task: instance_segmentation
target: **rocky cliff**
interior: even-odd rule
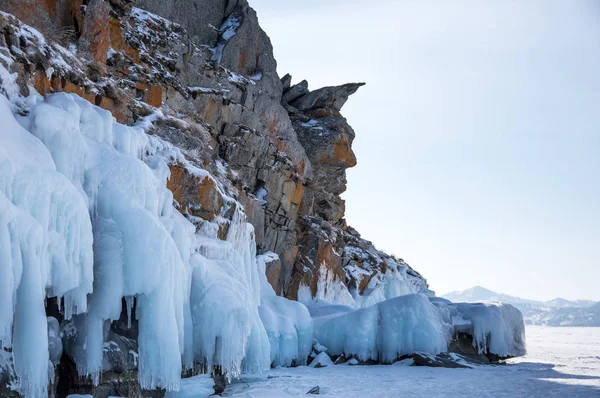
[[[223,186],[226,194],[240,201],[255,229],[258,252],[277,252],[281,263],[269,264],[269,279],[278,293],[296,300],[300,286],[309,286],[314,297],[320,275],[326,273],[358,294],[388,271],[405,271],[426,288],[424,280],[402,261],[378,251],[347,224],[344,218],[344,201],[339,197],[346,189],[345,169],[357,165],[351,146],[355,134],[340,112],[345,102],[363,83],[354,83],[310,91],[306,80],[292,86],[289,74],[279,79],[269,38],[259,26],[256,14],[246,1],[201,0],[180,0],[173,2],[138,0],[137,4],[128,0],[1,0],[0,8],[14,16],[4,14],[0,17],[1,45],[10,50],[22,94],[28,94],[31,86],[42,95],[57,92],[74,93],[111,112],[118,121],[132,125],[151,113],[158,115],[152,133],[180,147],[192,162],[210,171]],[[219,220],[224,237],[231,211],[212,180],[198,180],[176,165],[171,165],[172,177],[169,183],[181,212],[197,217],[197,222]],[[27,24],[43,34],[20,35],[22,24]]]
[[[170,158],[167,187],[172,193],[174,206],[201,232],[214,227],[217,239],[231,240],[232,228],[239,228],[240,213],[253,225],[256,250],[263,258],[268,281],[278,295],[307,303],[321,300],[356,308],[408,293],[430,293],[425,279],[400,259],[379,251],[346,223],[344,203],[340,196],[346,189],[345,169],[357,165],[352,146],[355,133],[341,113],[342,106],[364,83],[355,83],[310,90],[306,80],[292,86],[290,75],[279,78],[270,40],[260,27],[256,13],[245,0],[61,0],[0,0],[0,59],[13,75],[20,91],[2,93],[16,103],[37,92],[43,96],[60,92],[74,94],[107,111],[121,124],[146,128],[146,133],[178,149],[183,157]],[[136,334],[131,331],[131,305],[124,296],[121,317],[105,327],[104,341],[112,341],[119,350],[106,348],[101,389],[95,390],[97,396],[142,394],[136,378],[137,360],[110,353],[137,349]],[[56,358],[58,382],[49,392],[61,396],[68,392],[89,392],[90,380],[81,380],[70,356]],[[61,303],[49,298],[45,313],[56,318],[65,332]],[[0,74],[0,80],[9,80],[13,77]]]

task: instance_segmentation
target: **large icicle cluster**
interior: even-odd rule
[[[139,380],[142,388],[178,390],[182,367],[204,365],[207,370],[218,364],[231,377],[243,371],[263,371],[272,364],[304,363],[312,342],[312,321],[304,305],[276,297],[257,261],[253,229],[238,206],[225,241],[217,239],[217,224],[207,223],[199,230],[173,207],[173,196],[165,186],[169,173],[168,162],[178,162],[204,178],[211,178],[207,173],[188,164],[177,149],[139,128],[117,124],[111,114],[74,95],[56,94],[45,97],[11,98],[0,95],[1,140],[0,155],[0,333],[0,345],[11,349],[18,390],[27,397],[46,396],[49,371],[45,297],[59,297],[66,320],[70,319],[67,351],[74,360],[80,375],[90,375],[97,384],[102,371],[105,322],[120,318],[123,297],[131,314],[134,301],[139,328]],[[5,68],[0,67],[4,94],[16,93]]]
[[[5,96],[0,96],[0,119],[3,123],[0,133],[0,252],[0,345],[7,348],[12,346],[15,372],[19,376],[23,393],[28,396],[42,396],[46,388],[48,375],[47,324],[44,305],[45,295],[63,297],[65,318],[87,310],[86,294],[92,291],[93,274],[92,231],[86,204],[81,194],[58,169],[48,149],[16,121],[12,113],[12,105]]]
[[[193,268],[191,314],[194,327],[193,338],[193,347],[194,359],[209,368],[215,365],[221,365],[229,376],[238,376],[242,371],[255,372],[269,368],[269,344],[265,329],[260,320],[258,309],[260,302],[260,289],[253,227],[243,220],[243,214],[236,210],[225,241],[216,240],[217,229],[205,231],[205,237],[199,239],[198,250],[192,257]]]

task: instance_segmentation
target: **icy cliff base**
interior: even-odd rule
[[[199,229],[173,208],[173,196],[165,186],[169,173],[168,163],[177,162],[203,178],[211,178],[206,172],[188,164],[177,148],[155,137],[147,135],[141,127],[129,127],[116,123],[111,114],[74,95],[58,94],[45,97],[33,96],[11,102],[0,95],[1,140],[0,155],[0,306],[0,342],[3,348],[11,349],[16,379],[13,387],[29,398],[46,396],[50,370],[45,297],[58,297],[68,326],[66,351],[74,360],[80,375],[90,375],[96,384],[103,369],[105,321],[119,320],[124,297],[129,315],[135,302],[135,313],[139,323],[139,382],[144,389],[178,390],[182,368],[221,366],[225,374],[236,377],[242,370],[263,371],[273,364],[289,365],[293,361],[303,362],[307,356],[312,338],[312,322],[304,305],[275,296],[257,261],[253,229],[238,206],[224,241],[217,239],[218,224]]]

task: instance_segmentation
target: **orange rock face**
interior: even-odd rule
[[[323,159],[323,162],[327,162],[327,161],[343,165],[347,167],[354,167],[357,163],[356,157],[351,148],[351,145],[345,136],[341,135],[339,139],[334,145],[331,159]]]
[[[315,296],[317,291],[317,285],[321,272],[321,268],[326,268],[326,271],[333,274],[336,279],[343,281],[345,277],[341,262],[341,258],[337,255],[332,244],[328,242],[319,242],[319,244],[316,258],[317,266],[312,275],[311,291],[313,296]]]
[[[277,260],[266,263],[266,276],[269,283],[273,288],[275,292],[279,292],[280,286],[279,277],[280,279],[281,264],[281,260]]]
[[[296,301],[300,286],[309,286],[313,297],[316,295],[320,277],[322,273],[326,273],[330,275],[333,280],[345,281],[345,273],[342,266],[341,257],[336,253],[334,245],[326,237],[308,234],[305,239],[301,244],[301,251],[296,258],[295,268],[289,288],[286,297]]]
[[[56,75],[55,74],[50,81],[44,72],[39,71],[33,75],[33,85],[36,91],[43,96],[55,92],[62,92],[75,94],[100,107],[105,110],[110,111],[117,121],[124,124],[127,120],[125,104],[116,104],[114,100],[105,96],[97,95],[92,92],[86,92],[86,89]]]
[[[114,18],[111,18],[109,24],[109,30],[110,48],[116,51],[124,53],[132,59],[134,63],[140,63],[140,55],[139,50],[134,49],[127,44],[124,39],[121,25],[120,21]]]
[[[187,213],[204,219],[210,221],[214,219],[215,215],[219,214],[223,205],[223,201],[220,193],[214,181],[210,177],[202,178],[191,174],[184,168],[177,165],[170,165],[171,175],[167,183],[167,188],[173,192],[174,199],[177,201],[177,209],[183,214]]]
[[[144,95],[144,102],[154,107],[160,107],[162,104],[164,89],[160,86],[155,85],[151,85],[146,91]]]
[[[51,91],[51,84],[47,77],[45,73],[41,72],[37,73],[33,76],[33,85],[37,92],[41,94],[41,95],[45,95]]]
[[[61,29],[67,27],[72,27],[74,24],[74,14],[79,12],[82,2],[81,0],[3,0],[1,3],[2,11],[10,13],[28,25],[34,26],[39,29],[42,33],[58,35]]]
[[[110,12],[110,7],[107,2],[96,0],[92,0],[87,8],[84,20],[83,36],[89,44],[89,49],[97,63],[105,64],[110,43],[109,25],[111,21]]]
[[[303,198],[304,187],[301,183],[297,183],[291,180],[283,182],[283,197],[282,201],[286,211],[290,213],[290,217],[295,218]]]

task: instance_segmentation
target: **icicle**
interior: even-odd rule
[[[126,296],[125,299],[126,305],[127,317],[128,321],[127,322],[128,328],[131,328],[131,323],[132,309],[134,302],[134,297],[132,296]]]

